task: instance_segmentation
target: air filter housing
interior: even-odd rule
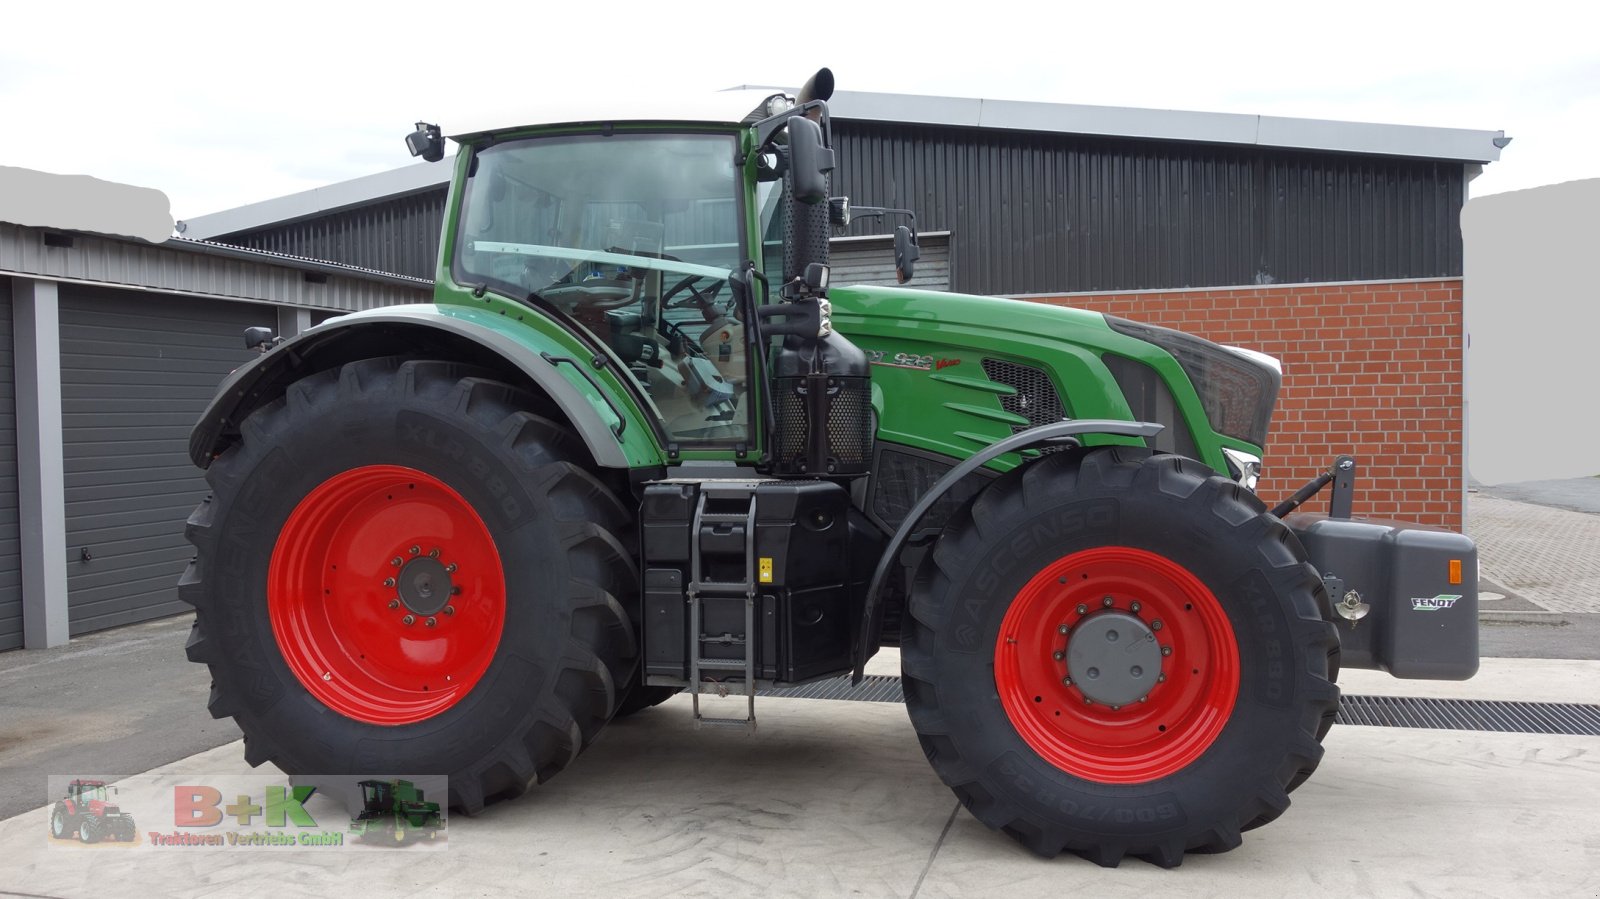
[[[853,477],[869,473],[873,435],[869,369],[863,352],[841,334],[833,333],[809,340],[789,337],[774,359],[772,385],[775,418],[771,473],[778,476]]]

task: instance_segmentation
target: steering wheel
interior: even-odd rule
[[[691,275],[681,280],[662,295],[663,308],[675,309],[693,306],[699,308],[708,322],[712,321],[711,311],[715,306],[715,298],[722,290],[727,283],[726,279],[716,280],[703,291],[693,286],[705,276]],[[688,290],[691,296],[675,302],[671,299],[684,290]]]

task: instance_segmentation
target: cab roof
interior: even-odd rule
[[[631,121],[737,125],[770,97],[783,91],[774,88],[729,90],[701,95],[691,94],[662,97],[643,93],[621,98],[597,99],[586,98],[554,101],[494,114],[482,120],[468,119],[466,126],[452,131],[451,139],[464,143],[484,134],[499,131],[567,124],[596,124]]]

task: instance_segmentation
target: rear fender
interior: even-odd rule
[[[403,355],[454,360],[500,370],[513,380],[522,380],[549,397],[585,443],[597,466],[612,468],[630,468],[664,464],[651,410],[641,409],[620,381],[614,360],[588,351],[575,338],[540,319],[513,322],[503,316],[472,308],[417,304],[376,309],[332,319],[286,341],[227,376],[191,434],[189,450],[192,461],[203,469],[237,438],[240,423],[257,408],[281,396],[290,384],[305,376],[363,358]]]

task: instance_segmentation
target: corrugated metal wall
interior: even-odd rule
[[[978,293],[1040,293],[1452,276],[1462,273],[1459,215],[1463,199],[1463,167],[1458,163],[1162,142],[839,121],[834,124],[838,162],[834,189],[860,204],[912,207],[923,230],[952,230],[954,289]]]
[[[22,599],[14,371],[12,309],[10,279],[0,275],[0,650],[20,648],[22,644]]]
[[[1256,148],[838,120],[834,124],[838,161],[833,190],[861,204],[915,209],[922,231],[951,230],[952,289],[985,295],[1461,276],[1460,216],[1465,177],[1461,163]],[[218,241],[432,278],[446,191],[439,189],[280,226],[219,237]],[[865,234],[882,225],[863,222],[846,233]]]
[[[441,187],[374,204],[336,212],[288,224],[211,238],[216,242],[342,263],[432,280],[435,275],[436,259],[448,188]]]
[[[224,376],[254,355],[243,347],[242,332],[252,326],[276,327],[276,310],[271,305],[186,298],[64,284],[61,288],[61,363],[69,608],[69,631],[74,635],[188,610],[177,598],[177,580],[194,551],[184,537],[184,520],[208,492],[202,472],[194,467],[187,454],[189,433]]]

